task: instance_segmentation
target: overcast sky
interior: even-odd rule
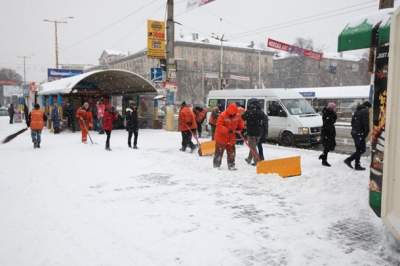
[[[146,19],[164,19],[166,0],[16,0],[8,1],[2,0],[2,7],[0,11],[0,30],[1,36],[0,67],[7,67],[15,69],[22,74],[22,60],[17,56],[28,55],[32,56],[27,63],[27,80],[46,80],[47,68],[55,66],[54,51],[54,24],[44,23],[43,19],[55,19],[71,16],[76,17],[59,27],[60,64],[96,64],[103,49],[110,49],[133,52],[143,49],[146,45]],[[378,0],[338,0],[332,1],[310,0],[288,0],[284,1],[260,0],[218,0],[200,8],[190,11],[186,11],[186,0],[175,0],[175,20],[184,25],[177,27],[176,34],[198,32],[205,37],[213,32],[226,34],[226,38],[231,41],[249,43],[252,39],[257,43],[264,42],[269,37],[293,44],[296,37],[313,38],[315,46],[330,52],[336,51],[338,35],[347,21],[373,12],[378,9]],[[293,20],[310,16],[307,23]],[[252,32],[260,28],[259,32]],[[396,6],[400,2],[396,0]],[[325,19],[315,20],[322,17]]]

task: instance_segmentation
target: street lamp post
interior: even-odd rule
[[[45,19],[42,21],[50,23],[54,23],[55,37],[55,61],[56,67],[58,70],[59,64],[59,59],[58,42],[58,24],[68,24],[67,19],[72,19],[75,17],[70,16],[65,18],[57,20],[57,19],[52,20],[48,19]]]
[[[228,40],[224,39],[224,34],[220,37],[219,35],[213,34],[212,37],[213,38],[219,41],[220,41],[220,61],[219,76],[219,80],[218,89],[221,90],[222,90],[223,74],[223,42],[225,42]]]

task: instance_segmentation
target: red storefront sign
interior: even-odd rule
[[[319,61],[322,59],[323,54],[318,52],[315,52],[311,50],[305,49],[288,44],[274,40],[269,38],[267,42],[267,46],[271,48],[284,51],[298,54]]]

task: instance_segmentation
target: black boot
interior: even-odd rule
[[[324,159],[322,161],[322,165],[324,166],[331,167],[331,165],[326,161],[328,160]]]
[[[322,154],[319,156],[319,160],[323,160],[324,156],[324,154]]]
[[[364,171],[367,169],[363,167],[359,164],[356,164],[354,169],[358,171]]]
[[[353,169],[353,165],[352,167],[351,162],[352,162],[350,158],[348,158],[344,160],[344,162],[348,167]]]

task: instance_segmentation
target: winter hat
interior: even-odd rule
[[[334,102],[329,102],[327,106],[328,109],[335,111],[336,109],[336,103]]]
[[[235,103],[231,103],[227,108],[227,110],[226,110],[228,115],[234,115],[238,113],[238,109],[236,104]]]

